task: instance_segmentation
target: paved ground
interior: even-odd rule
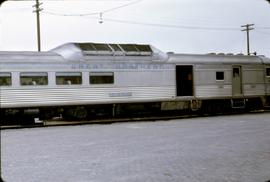
[[[6,182],[41,182],[45,181],[70,182],[175,182],[260,182],[270,180],[270,114],[248,114],[242,115],[196,118],[170,121],[127,123],[117,123],[109,125],[90,125],[23,129],[2,131],[2,176]]]

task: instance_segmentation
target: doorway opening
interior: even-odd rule
[[[193,66],[189,65],[177,65],[176,68],[176,86],[177,96],[193,96]]]

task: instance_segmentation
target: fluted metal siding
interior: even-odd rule
[[[244,91],[244,95],[247,96],[252,96],[265,95],[265,85],[263,84],[245,84],[243,89]]]
[[[266,84],[266,94],[269,95],[270,95],[270,83]]]
[[[1,89],[0,98],[1,108],[14,107],[24,107],[47,106],[73,105],[86,104],[95,104],[125,102],[155,101],[164,100],[168,100],[172,99],[175,95],[175,87],[171,86],[166,86],[162,87],[129,87],[113,88],[109,87],[99,88],[88,87],[80,88],[58,88],[30,89]],[[110,96],[111,94],[119,94],[123,96]],[[127,96],[124,95],[127,94]]]
[[[202,98],[207,98],[224,97],[230,97],[232,93],[232,86],[230,85],[198,85],[195,89],[196,98],[197,97]]]

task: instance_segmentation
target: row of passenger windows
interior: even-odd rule
[[[37,72],[39,73],[31,72],[27,72],[25,73],[21,73],[20,76],[20,85],[24,86],[31,85],[48,85],[48,74],[45,72]],[[80,72],[56,72],[55,77],[56,75],[56,85],[78,85],[82,84],[82,73]],[[113,84],[114,82],[114,73],[112,72],[91,72],[93,73],[89,73],[89,83],[92,84]],[[11,73],[3,72],[5,73],[0,73],[0,86],[11,86],[12,84]],[[219,81],[223,81],[224,79],[224,72],[220,71],[216,71],[216,80]],[[266,68],[266,76],[270,78],[270,68]]]
[[[20,73],[20,85],[24,86],[31,85],[48,85],[48,73],[44,72],[35,73],[33,72],[28,72],[24,73]],[[78,72],[58,72],[55,74],[56,80],[56,85],[78,85],[82,84],[82,73]],[[112,72],[101,73],[99,72],[92,72],[94,73],[89,73],[89,83],[92,84],[113,84],[114,82],[114,73]],[[11,86],[12,84],[11,73],[0,73],[0,86]]]

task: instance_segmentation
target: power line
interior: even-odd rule
[[[46,10],[42,12],[42,13],[58,16],[76,16],[74,17],[79,16],[77,17],[83,16],[87,16],[96,15],[100,14],[100,12],[96,12],[83,14],[72,14],[58,13],[50,11],[46,11]]]
[[[102,16],[102,21],[117,22],[117,23],[128,24],[138,25],[149,26],[157,27],[172,28],[183,29],[202,30],[206,30],[225,31],[238,31],[241,29],[234,27],[213,27],[197,26],[179,25],[170,24],[152,23],[145,22],[139,21],[128,20],[124,20],[108,18],[103,18]],[[52,12],[44,11],[42,13],[59,16],[69,16],[71,15],[64,14],[60,14]],[[99,17],[101,13],[95,12],[97,13],[92,13],[87,15],[87,16],[94,15],[99,15]],[[95,17],[91,18],[94,19],[100,19],[100,16],[99,18]],[[90,18],[89,16],[88,18]]]
[[[118,6],[111,8],[101,11],[97,12],[86,13],[76,14],[71,14],[61,13],[57,13],[50,11],[44,11],[44,13],[51,14],[51,15],[64,16],[86,16],[99,15],[101,12],[102,14],[107,13],[113,11],[129,6],[136,4],[144,0],[137,0],[135,1],[134,1],[127,3],[123,5]]]
[[[173,28],[184,29],[203,30],[207,30],[226,31],[224,30],[231,31],[239,31],[239,28],[231,27],[215,27],[195,26],[179,25],[171,24],[151,23],[129,20],[122,20],[109,18],[105,19],[103,17],[104,14],[113,11],[129,6],[136,4],[142,1],[142,0],[93,0],[89,0],[92,1],[128,1],[129,3],[111,8],[102,11],[98,11],[89,13],[73,13],[75,14],[67,13],[60,13],[48,10],[43,10],[42,13],[51,15],[56,16],[73,16],[78,17],[91,16],[98,15],[99,22],[108,21],[120,23],[125,24],[132,24],[136,25],[153,26],[158,27]],[[74,0],[42,0],[45,1],[76,1]],[[255,27],[258,29],[270,29],[270,27]],[[17,0],[20,1],[34,1],[32,0]],[[86,0],[78,0],[81,1],[88,1]],[[15,0],[10,0],[13,1],[17,1]]]
[[[122,8],[133,5],[134,4],[136,4],[142,1],[143,0],[136,0],[138,1],[131,2],[120,6],[109,9],[102,11],[103,14],[106,13],[117,10],[121,8]]]
[[[239,28],[231,27],[212,27],[196,26],[178,25],[169,24],[153,23],[143,22],[139,21],[123,20],[109,18],[105,18],[104,21],[115,22],[125,24],[141,25],[146,26],[160,27],[167,28],[185,29],[200,30],[208,30],[225,31],[237,31],[241,30]],[[95,17],[87,17],[87,19],[91,18],[92,19],[99,19]]]
[[[109,10],[108,11],[95,12],[91,13],[83,14],[65,14],[57,13],[50,11],[42,11],[42,13],[48,14],[56,16],[82,16],[80,17],[95,15],[99,15],[99,18],[96,17],[92,17],[92,19],[99,19],[99,21],[102,17],[102,22],[104,21],[115,22],[125,24],[141,25],[146,26],[160,27],[169,28],[187,29],[200,30],[206,30],[227,31],[239,31],[239,28],[231,27],[212,27],[196,26],[178,25],[170,24],[152,23],[145,22],[139,21],[128,20],[124,20],[109,18],[103,18],[102,16],[102,12],[108,12]],[[110,10],[111,11],[114,8],[110,9]],[[116,9],[115,7],[114,10]],[[90,18],[89,16],[88,18]]]
[[[195,26],[177,25],[168,24],[150,23],[136,21],[122,20],[107,18],[103,20],[121,23],[135,24],[139,25],[154,26],[159,27],[174,28],[185,29],[202,30],[214,30],[221,31],[225,30],[232,31],[239,31],[239,28],[227,27],[211,27]]]
[[[52,11],[44,11],[43,9],[42,13],[51,15],[56,16],[67,16],[84,17],[91,18],[88,16],[92,16],[97,15],[98,17],[94,18],[99,20],[99,23],[103,23],[103,21],[116,22],[116,23],[129,24],[147,26],[157,27],[170,28],[182,29],[197,30],[203,30],[224,31],[239,31],[239,28],[233,27],[214,27],[185,25],[169,24],[157,23],[153,23],[138,21],[129,20],[125,20],[109,18],[103,18],[103,14],[106,13],[117,10],[122,8],[136,4],[142,1],[143,0],[118,0],[121,1],[126,1],[130,2],[119,6],[118,6],[101,11],[93,12],[90,13],[72,14],[59,13]],[[255,27],[258,29],[262,29],[266,30],[270,29],[270,27]],[[66,1],[64,0],[44,0],[47,1]],[[21,1],[34,1],[32,0],[18,0]],[[114,1],[112,0],[103,0],[106,1]],[[74,1],[72,0],[66,0],[69,1]],[[93,1],[97,1],[95,0],[90,0]]]
[[[258,29],[269,29],[270,31],[270,27],[255,27]]]
[[[269,32],[259,31],[258,30],[255,32],[259,32],[258,33],[270,36],[270,33]]]

